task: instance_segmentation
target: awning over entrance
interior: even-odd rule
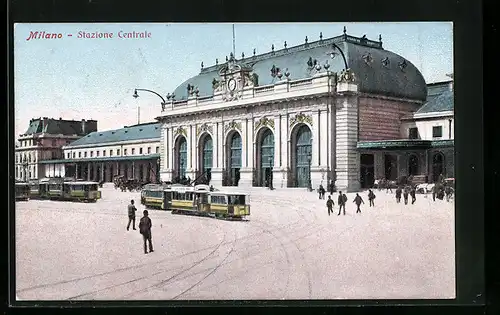
[[[389,150],[412,149],[426,149],[442,147],[454,147],[454,140],[423,140],[401,139],[396,140],[390,140],[368,141],[359,141],[357,144],[357,149],[364,150]]]
[[[128,161],[143,160],[156,159],[160,157],[160,154],[147,154],[149,155],[127,156],[105,157],[83,158],[73,159],[69,159],[47,160],[39,161],[40,164],[63,164],[83,162],[111,162]]]

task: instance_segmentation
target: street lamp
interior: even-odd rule
[[[335,51],[339,51],[343,59],[345,68],[343,69],[345,70],[349,69],[347,61],[345,56],[342,50],[339,46],[334,43],[332,43],[332,47],[333,51],[329,53],[331,59],[334,59],[339,53]]]
[[[162,182],[160,180],[160,165],[161,165],[160,161],[161,157],[160,156],[157,160],[156,175],[156,182],[158,183]]]
[[[312,159],[311,152],[309,152],[307,157],[308,161],[308,189],[309,191],[313,191],[312,187],[311,178],[311,161]]]
[[[270,171],[268,182],[269,180],[269,184],[268,186],[270,190],[273,190],[273,159],[274,161],[273,156],[269,156],[268,161],[269,159]]]
[[[133,96],[136,100],[139,96],[137,92],[138,91],[144,91],[152,93],[156,95],[161,98],[162,102],[161,101],[162,110],[164,110],[167,103],[163,97],[158,93],[154,91],[146,89],[135,89],[134,92]],[[140,108],[138,104],[138,125],[140,122]]]

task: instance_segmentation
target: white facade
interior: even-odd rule
[[[65,165],[63,164],[46,164],[45,168],[45,172],[44,177],[46,178],[61,177],[65,177]]]
[[[409,132],[410,128],[417,128],[418,130],[419,139],[424,140],[450,140],[454,139],[454,115],[453,111],[447,111],[445,112],[432,112],[412,115],[411,117],[404,120],[401,125],[401,136],[403,139],[409,137]],[[441,131],[441,137],[433,137],[433,129],[438,127]]]
[[[125,141],[113,143],[91,144],[76,146],[67,146],[63,147],[64,157],[66,159],[87,159],[107,157],[141,156],[145,156],[153,154],[158,154],[160,149],[160,143],[159,139],[141,139],[143,140]]]
[[[231,169],[230,144],[232,136],[236,133],[241,137],[241,161],[238,186],[249,187],[255,180],[262,181],[263,172],[260,152],[262,144],[262,136],[265,130],[270,130],[274,138],[274,147],[272,169],[273,187],[293,187],[297,181],[310,180],[312,188],[321,184],[326,185],[330,179],[335,178],[337,187],[347,190],[357,190],[359,186],[359,156],[356,151],[357,135],[357,86],[353,80],[342,80],[337,82],[333,73],[323,72],[311,78],[293,81],[285,78],[275,84],[257,87],[242,85],[238,95],[229,92],[224,83],[221,89],[216,90],[213,97],[200,99],[194,96],[185,101],[173,103],[162,111],[162,115],[158,119],[162,122],[161,139],[161,181],[171,181],[179,172],[179,141],[184,138],[187,143],[185,173],[192,179],[199,175],[203,165],[202,143],[207,135],[211,138],[213,144],[211,174],[211,184],[222,187],[224,176]],[[310,133],[310,145],[311,159],[306,172],[299,173],[297,166],[298,145],[297,133],[303,125]]]

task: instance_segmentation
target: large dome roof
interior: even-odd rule
[[[258,76],[258,85],[260,86],[274,83],[277,79],[270,75],[273,65],[281,69],[288,69],[292,80],[302,79],[312,77],[317,71],[308,67],[308,60],[316,60],[320,65],[324,65],[327,61],[330,65],[329,71],[340,72],[345,68],[343,57],[339,53],[333,60],[329,54],[334,51],[333,42],[344,52],[349,67],[354,73],[359,84],[358,88],[360,92],[425,101],[427,94],[427,88],[425,80],[419,70],[410,62],[401,56],[382,48],[382,43],[361,38],[345,35],[322,40],[238,60],[235,62],[251,67]],[[188,96],[187,88],[188,84],[198,87],[200,97],[213,94],[212,83],[214,78],[219,79],[218,70],[225,64],[219,64],[201,70],[200,74],[187,80],[175,89],[176,100],[185,100]]]

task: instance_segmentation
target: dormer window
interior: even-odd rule
[[[417,127],[413,127],[408,129],[408,138],[411,139],[419,139],[418,129]]]
[[[433,138],[441,138],[442,136],[442,126],[434,126],[432,130]]]

